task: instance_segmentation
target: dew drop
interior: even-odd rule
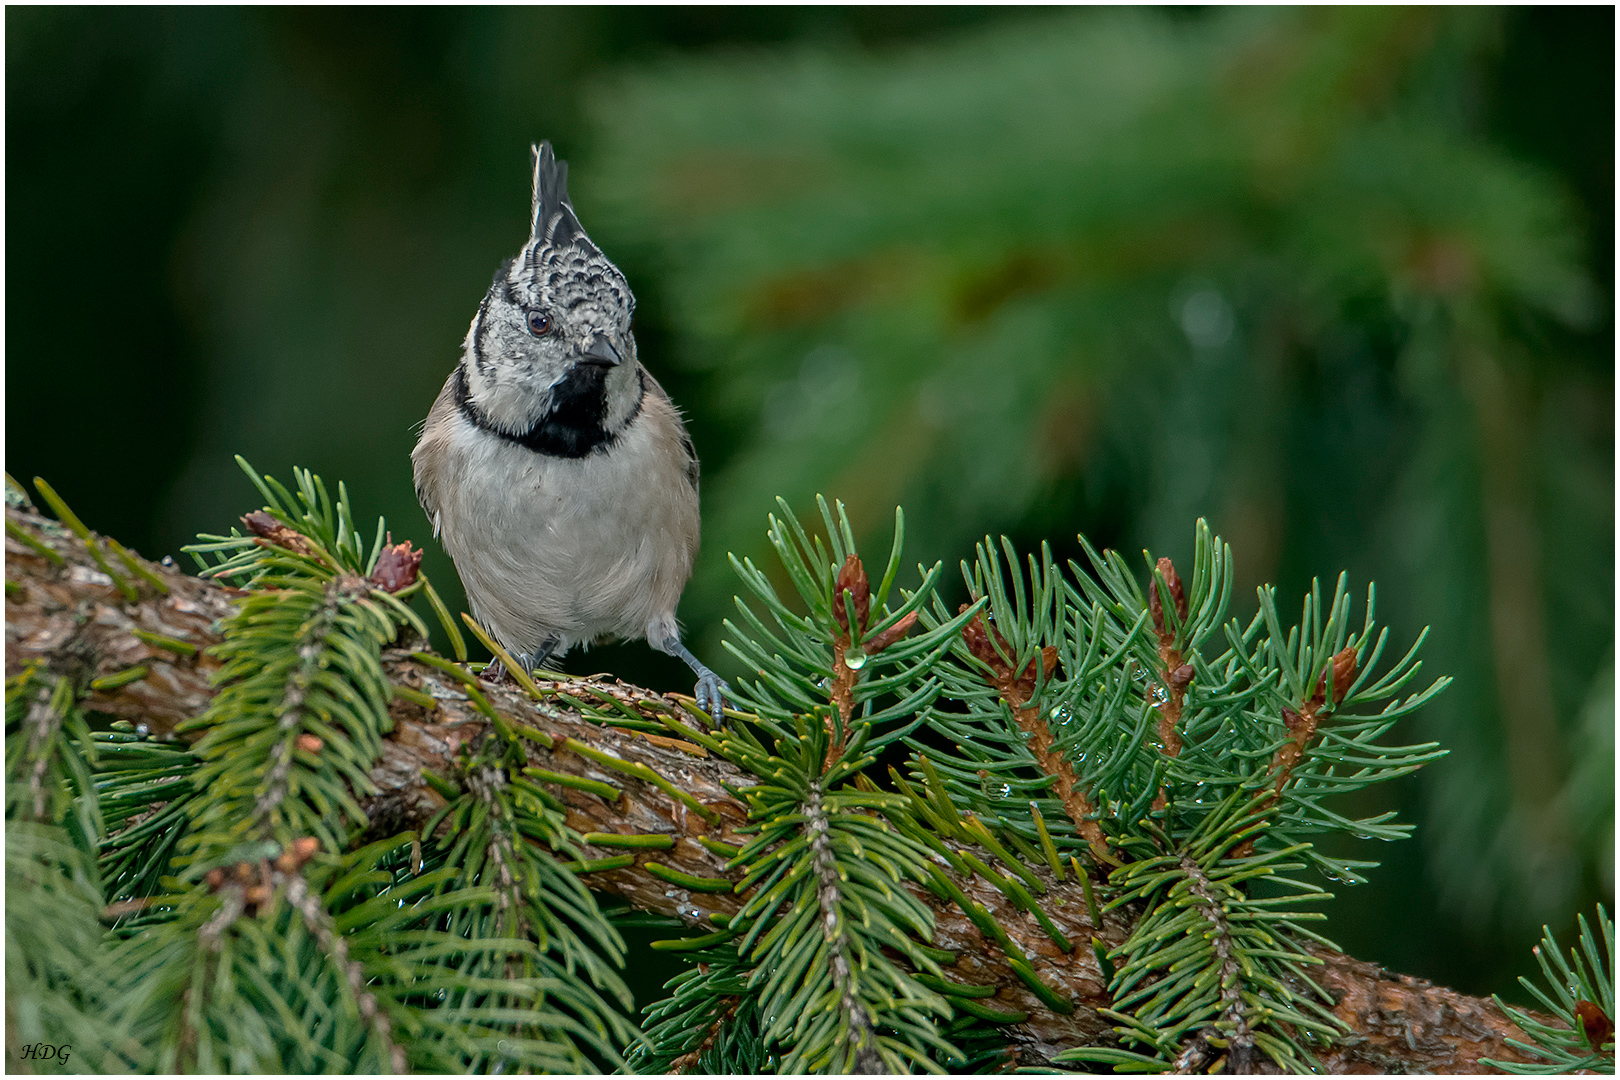
[[[859,671],[864,667],[868,659],[865,653],[858,648],[852,647],[844,653],[844,663],[850,670]]]

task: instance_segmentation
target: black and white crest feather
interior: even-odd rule
[[[577,247],[594,254],[601,254],[586,235],[569,200],[567,192],[567,163],[556,159],[550,141],[543,141],[537,146],[531,146],[533,170],[532,219],[530,242],[526,254],[530,266],[538,262],[541,249],[545,247]]]

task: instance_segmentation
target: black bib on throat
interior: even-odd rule
[[[560,383],[552,388],[552,407],[526,431],[507,431],[494,424],[470,398],[464,366],[458,365],[452,377],[452,392],[457,407],[465,418],[479,429],[537,453],[564,458],[579,458],[612,445],[619,435],[604,428],[606,407],[605,380],[609,369],[593,364],[581,363],[575,365]],[[636,403],[620,430],[629,425],[639,413],[646,392],[644,370],[638,370],[638,391]]]

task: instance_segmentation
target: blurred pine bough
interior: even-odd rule
[[[680,61],[630,71],[595,103],[598,144],[584,209],[675,334],[681,360],[707,373],[707,408],[734,432],[729,457],[706,468],[706,547],[687,610],[704,618],[727,608],[725,554],[762,551],[753,509],[779,491],[801,503],[817,488],[837,492],[860,528],[882,528],[887,506],[905,503],[925,561],[960,549],[988,528],[1028,537],[1114,530],[1119,547],[1167,547],[1189,518],[1207,514],[1248,558],[1239,581],[1303,581],[1312,565],[1342,564],[1389,584],[1396,626],[1434,622],[1433,659],[1461,688],[1427,713],[1421,733],[1454,749],[1421,785],[1428,877],[1464,924],[1535,925],[1612,892],[1612,370],[1583,369],[1574,339],[1608,327],[1610,303],[1584,274],[1572,200],[1547,176],[1509,157],[1480,131],[1474,79],[1503,24],[1499,13],[1463,9],[1230,10],[1181,21],[1150,12],[1071,12],[880,56],[820,48]]]

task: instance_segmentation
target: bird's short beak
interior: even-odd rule
[[[618,366],[623,362],[620,354],[608,337],[602,334],[595,334],[580,357],[583,362],[610,368]]]

